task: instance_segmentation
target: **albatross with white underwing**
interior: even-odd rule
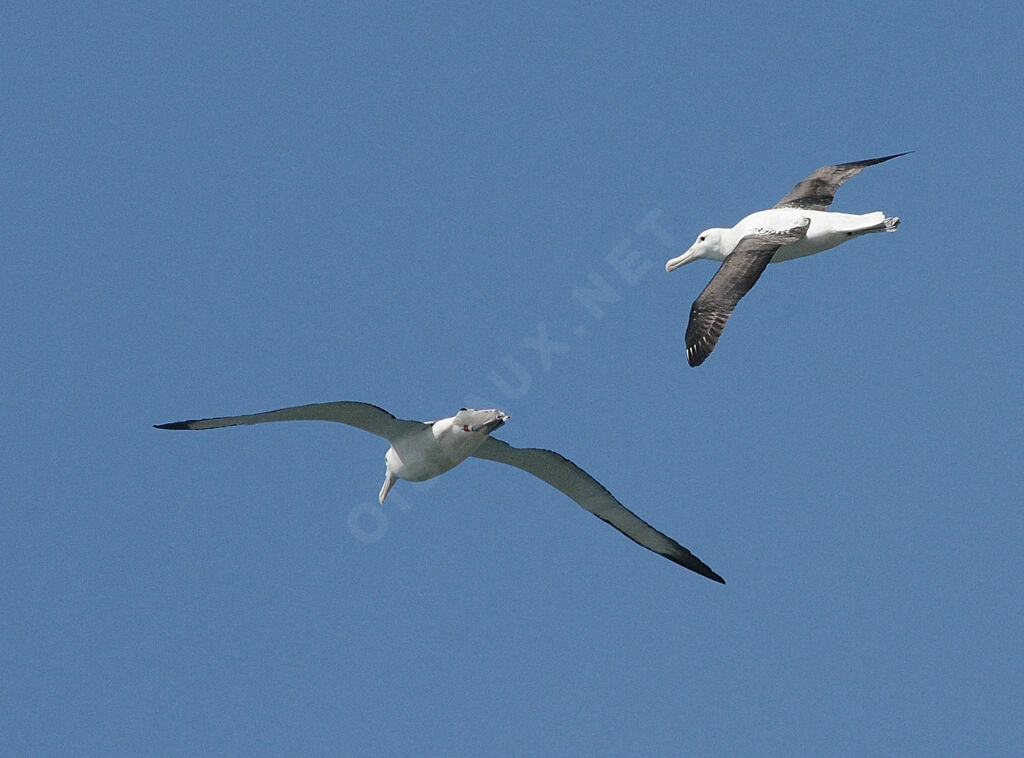
[[[881,211],[857,215],[828,211],[838,187],[865,168],[907,154],[906,152],[878,158],[822,167],[796,185],[774,208],[750,214],[731,228],[711,228],[701,233],[695,243],[682,255],[666,262],[666,271],[670,272],[694,260],[703,259],[723,261],[722,266],[692,305],[685,337],[688,363],[698,367],[710,355],[737,303],[752,288],[768,264],[810,255],[829,249],[855,237],[870,233],[895,231],[900,222],[899,217],[888,217]]]
[[[489,435],[510,418],[500,410],[461,409],[455,416],[431,422],[401,420],[377,406],[360,402],[341,401],[306,405],[247,415],[192,420],[156,425],[159,429],[196,430],[290,420],[316,420],[338,422],[359,428],[387,439],[392,444],[385,456],[386,474],[378,499],[382,503],[397,480],[423,481],[444,473],[470,457],[483,458],[517,467],[545,481],[640,545],[684,567],[715,581],[724,583],[723,579],[687,549],[628,510],[598,482],[572,462],[555,452],[534,448],[516,448]]]

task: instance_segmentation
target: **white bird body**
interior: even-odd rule
[[[455,416],[431,422],[398,419],[379,407],[362,402],[340,401],[283,408],[275,411],[238,416],[188,420],[160,425],[156,428],[179,430],[198,430],[281,421],[306,420],[332,421],[357,427],[387,439],[391,444],[385,456],[386,474],[379,495],[381,504],[397,480],[423,481],[444,473],[471,457],[495,461],[518,468],[546,482],[638,544],[714,581],[724,583],[723,579],[687,549],[631,512],[589,474],[558,453],[538,448],[516,448],[489,435],[509,419],[508,415],[497,409],[481,410],[461,409]]]
[[[412,430],[394,439],[385,457],[387,468],[401,479],[418,482],[435,477],[453,468],[468,458],[486,439],[490,432],[479,430],[474,431],[455,423],[457,417],[451,417],[425,424],[422,429]],[[503,423],[508,417],[501,413]]]
[[[885,214],[880,211],[864,214],[854,214],[791,208],[774,208],[751,213],[731,228],[714,228],[706,230],[684,254],[667,262],[665,269],[669,272],[698,258],[723,262],[745,236],[767,233],[776,233],[798,226],[805,220],[811,221],[806,234],[794,242],[781,246],[771,259],[772,264],[822,252],[862,234],[885,231]]]
[[[382,504],[396,479],[419,482],[433,478],[453,468],[471,456],[486,440],[490,432],[504,424],[509,417],[500,411],[494,410],[481,411],[462,409],[456,416],[425,423],[419,428],[406,429],[390,440],[392,444],[385,455],[386,471],[385,480],[378,497]]]

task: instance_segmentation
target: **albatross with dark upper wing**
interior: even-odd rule
[[[519,468],[548,483],[640,545],[682,566],[717,582],[724,583],[723,579],[687,549],[628,510],[598,482],[572,462],[555,452],[534,448],[516,448],[489,435],[508,420],[508,415],[498,410],[461,409],[455,416],[431,422],[401,420],[377,406],[360,402],[340,401],[299,406],[248,415],[180,421],[155,426],[160,429],[196,430],[290,420],[317,420],[338,422],[359,428],[387,439],[392,444],[385,456],[386,475],[378,497],[381,504],[397,480],[423,481],[444,473],[471,456],[499,462]]]
[[[838,187],[865,168],[907,154],[906,152],[878,158],[822,167],[798,184],[774,208],[750,214],[730,229],[712,228],[701,233],[695,243],[682,255],[667,261],[665,270],[669,273],[693,260],[704,259],[723,261],[722,266],[693,304],[685,337],[688,363],[698,367],[710,355],[737,303],[754,285],[768,264],[810,255],[829,249],[855,237],[870,233],[895,231],[900,222],[899,217],[886,217],[882,211],[857,215],[827,211]]]

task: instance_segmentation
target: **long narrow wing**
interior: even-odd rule
[[[774,207],[779,208],[788,207],[809,210],[827,210],[833,201],[836,190],[848,179],[861,172],[864,168],[899,157],[913,151],[905,152],[878,158],[822,167],[800,182]]]
[[[685,337],[687,358],[690,365],[696,367],[703,363],[713,350],[738,302],[755,284],[780,246],[797,241],[805,235],[810,223],[810,219],[805,219],[803,224],[781,232],[765,232],[744,236],[721,265],[718,271],[692,305]]]
[[[396,419],[392,414],[372,404],[349,401],[339,401],[290,407],[267,412],[239,416],[198,419],[155,425],[158,429],[185,430],[197,430],[280,421],[313,420],[338,422],[359,428],[385,438],[390,441],[408,431],[422,427],[423,422]]]
[[[519,468],[541,479],[561,491],[581,506],[615,528],[640,545],[682,566],[717,582],[725,583],[722,578],[688,550],[638,517],[626,508],[598,482],[572,462],[557,453],[548,450],[532,448],[516,448],[500,440],[490,437],[473,453],[474,457],[500,462]]]

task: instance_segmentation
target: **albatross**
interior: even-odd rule
[[[900,223],[899,217],[888,217],[881,211],[858,215],[828,211],[838,187],[865,168],[908,154],[905,152],[878,158],[822,167],[800,182],[775,207],[748,215],[731,228],[711,228],[701,233],[694,244],[684,253],[666,263],[667,273],[695,260],[706,259],[723,262],[718,271],[692,305],[685,337],[687,358],[691,367],[699,366],[710,355],[737,303],[751,289],[770,262],[775,263],[814,254],[834,247],[855,237],[876,232],[894,232]]]
[[[625,507],[589,474],[556,452],[535,448],[517,448],[489,435],[509,421],[509,416],[500,410],[461,409],[455,416],[429,422],[399,419],[375,405],[351,400],[303,405],[247,415],[189,420],[157,425],[157,429],[198,430],[281,421],[312,420],[339,422],[370,432],[386,439],[391,445],[385,456],[386,473],[378,498],[381,505],[397,480],[424,481],[444,473],[470,457],[495,461],[517,467],[548,483],[640,545],[682,566],[717,582],[726,583],[720,576],[687,549],[641,519]]]

